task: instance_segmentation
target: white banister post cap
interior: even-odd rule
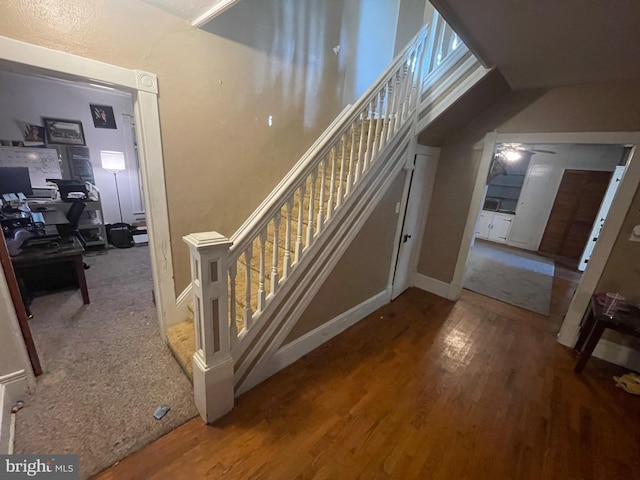
[[[210,249],[213,247],[221,248],[222,247],[229,248],[232,244],[231,240],[217,232],[200,232],[198,233],[192,233],[183,237],[183,241],[191,248],[193,248],[199,251]]]

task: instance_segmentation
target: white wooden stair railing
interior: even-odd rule
[[[246,382],[262,358],[269,353],[302,313],[305,298],[313,295],[310,277],[316,281],[326,277],[357,232],[357,219],[366,218],[383,195],[394,175],[403,165],[410,142],[415,138],[419,104],[424,105],[423,80],[433,75],[449,54],[467,49],[436,14],[430,28],[426,25],[363,96],[352,106],[346,108],[234,235],[228,239],[214,232],[193,234],[183,237],[190,248],[196,331],[196,351],[193,358],[196,404],[203,419],[210,422],[232,409],[234,392],[242,391],[261,380],[259,375]],[[262,372],[263,377],[274,372]]]

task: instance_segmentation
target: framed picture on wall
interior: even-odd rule
[[[109,106],[90,104],[90,108],[93,121],[95,128],[117,129],[113,108]]]
[[[86,144],[82,123],[79,121],[48,118],[43,118],[47,139],[47,143],[51,144],[70,145],[76,145],[85,146]]]

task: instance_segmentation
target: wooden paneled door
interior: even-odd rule
[[[580,259],[587,243],[595,219],[612,176],[612,172],[606,171],[574,170],[565,170],[539,248],[540,252],[578,260]]]

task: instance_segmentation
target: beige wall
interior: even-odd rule
[[[596,288],[596,292],[617,292],[622,294],[630,301],[635,304],[640,304],[640,242],[633,242],[629,241],[634,226],[640,225],[640,190],[638,190],[633,200],[603,273]],[[637,156],[633,161],[640,161]]]
[[[428,215],[418,267],[418,273],[449,283],[452,279],[479,164],[483,138],[486,133],[494,130],[500,133],[577,132],[602,131],[640,131],[640,91],[637,82],[617,82],[613,83],[560,87],[546,90],[531,90],[514,92],[504,97],[460,130],[450,133],[441,144],[442,148],[430,210]],[[604,274],[618,278],[623,273],[610,270],[609,264]]]
[[[640,242],[633,242],[629,241],[633,227],[640,224],[640,188],[636,193],[604,270],[596,288],[596,292],[620,292],[631,304],[640,305]],[[635,339],[609,330],[604,333],[606,338],[621,344],[640,349],[640,339]],[[637,156],[634,161],[640,161]]]
[[[1,0],[0,35],[84,56],[120,66],[151,71],[158,75],[160,111],[176,289],[179,294],[189,279],[188,253],[180,238],[189,232],[215,230],[230,236],[258,205],[337,114],[355,88],[350,70],[367,44],[367,34],[378,41],[380,27],[388,33],[390,48],[387,57],[377,55],[378,67],[391,60],[396,31],[388,22],[397,20],[398,0],[393,0],[396,16],[379,15],[362,27],[351,14],[363,15],[365,2],[352,0],[300,2],[288,0],[246,0],[224,14],[210,28],[214,33],[191,28],[187,22],[146,4],[130,0]],[[338,56],[331,50],[355,28],[361,29],[360,42],[342,45]],[[380,73],[371,71],[369,83]],[[268,125],[269,115],[273,120],[273,127]]]
[[[394,181],[381,201],[329,276],[286,339],[284,345],[289,343],[386,289],[387,285],[392,255],[396,239],[395,235],[398,218],[396,211],[396,204],[401,201],[405,175],[403,170]]]

